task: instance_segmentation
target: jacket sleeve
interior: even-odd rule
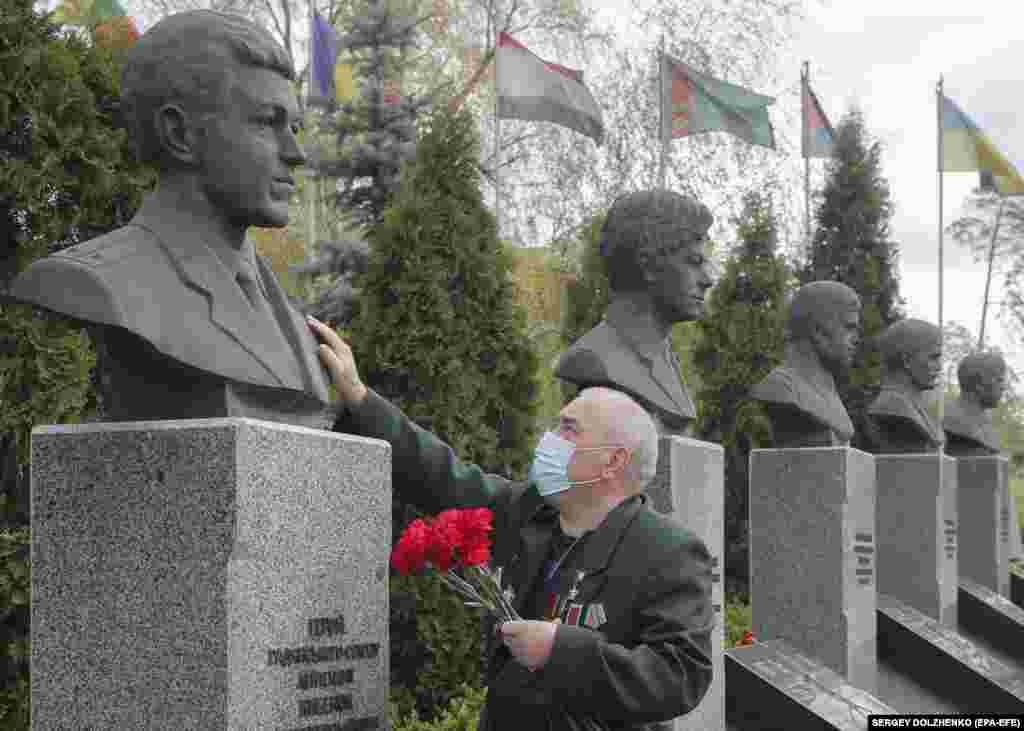
[[[392,469],[393,487],[401,499],[433,514],[452,508],[483,507],[496,507],[496,503],[508,501],[518,485],[498,475],[486,473],[477,465],[460,461],[449,446],[431,433],[414,424],[402,411],[369,388],[366,397],[360,405],[350,409],[336,422],[334,430],[387,441],[392,447]]]
[[[712,679],[711,638],[714,616],[710,601],[711,559],[706,547],[698,540],[690,540],[671,560],[650,568],[650,590],[638,599],[636,613],[636,643],[627,645],[608,642],[600,632],[577,626],[559,625],[550,657],[542,672],[541,680],[555,699],[569,711],[625,723],[650,723],[669,720],[687,713],[697,706],[707,691]]]

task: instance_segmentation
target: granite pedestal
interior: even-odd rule
[[[754,636],[761,641],[783,640],[845,678],[850,684],[873,695],[876,690],[875,475],[874,457],[849,447],[812,448],[752,450],[750,460],[750,581]]]
[[[389,445],[381,441],[244,418],[43,426],[32,433],[32,726],[35,731],[66,729],[228,730],[357,729],[384,728],[388,686],[388,562],[390,546],[391,474]]]
[[[958,559],[960,576],[970,579],[1004,596],[1009,598],[1009,578],[1010,522],[1007,480],[1008,476],[1008,460],[1001,456],[957,457],[959,534]]]
[[[877,481],[876,492],[877,592],[894,597],[954,630],[957,626],[957,475],[955,459],[935,454],[875,455]]]
[[[868,714],[892,714],[898,712],[876,697],[848,683],[838,674],[780,640],[729,649],[725,654],[728,689],[727,709],[729,726],[737,731],[763,731],[783,729],[821,729],[825,731],[862,731],[868,727]]]
[[[725,632],[723,610],[722,560],[724,544],[724,450],[720,445],[678,436],[663,436],[659,443],[659,462],[656,477],[647,492],[655,509],[665,514],[674,515],[706,544],[711,554],[713,563],[712,590],[715,624],[711,634],[711,656],[714,676],[711,685],[697,708],[673,722],[675,731],[725,731],[725,675],[723,653]]]

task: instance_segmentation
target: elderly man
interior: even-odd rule
[[[85,322],[98,351],[99,391],[107,420],[124,421],[243,416],[329,429],[335,419],[314,338],[246,234],[249,226],[284,227],[289,221],[289,199],[295,190],[290,170],[306,161],[296,137],[301,117],[292,83],[296,75],[283,48],[255,23],[238,16],[202,10],[173,14],[153,25],[128,53],[122,72],[123,111],[141,158],[159,167],[159,183],[127,226],[34,262],[12,283],[11,297]]]
[[[959,398],[946,404],[943,426],[947,439],[946,453],[953,457],[995,455],[1001,452],[1000,439],[993,426],[990,411],[998,406],[1005,387],[1006,363],[998,353],[973,353],[963,358],[958,366],[958,379],[961,391]]]
[[[877,338],[882,357],[881,391],[868,409],[868,432],[865,436],[873,453],[926,453],[938,451],[944,441],[943,431],[939,423],[926,410],[923,393],[936,387],[941,371],[941,333],[938,327],[923,320],[908,319],[895,322]]]
[[[479,728],[483,731],[535,729],[638,729],[685,714],[698,704],[711,682],[711,560],[707,548],[695,535],[649,508],[641,491],[655,473],[659,438],[653,420],[627,395],[605,388],[589,388],[562,409],[556,432],[545,433],[537,448],[528,483],[514,483],[459,461],[447,445],[412,423],[402,412],[362,384],[349,346],[333,331],[310,317],[310,326],[323,342],[319,351],[349,412],[339,423],[346,432],[387,440],[393,447],[393,485],[402,498],[432,513],[455,507],[489,507],[495,513],[494,563],[505,568],[519,614],[527,619],[500,624],[501,643],[492,647],[487,704]]]
[[[561,357],[554,375],[581,388],[606,385],[629,394],[651,413],[662,432],[681,434],[697,414],[681,377],[678,362],[669,340],[673,323],[698,319],[704,314],[704,294],[711,285],[704,248],[713,219],[707,208],[695,200],[667,190],[651,190],[624,195],[614,202],[602,230],[600,247],[609,275],[610,301],[604,320],[572,345]]]
[[[860,299],[854,290],[839,282],[817,281],[800,287],[792,299],[787,327],[784,362],[751,390],[751,396],[764,404],[771,422],[774,444],[778,448],[847,445],[855,430],[836,389],[836,378],[849,369],[856,351],[860,329]]]

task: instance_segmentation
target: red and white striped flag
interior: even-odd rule
[[[590,91],[583,82],[583,73],[540,58],[506,33],[501,33],[498,40],[496,62],[496,82],[498,98],[498,117],[503,118],[552,122],[572,129],[592,138],[600,145],[604,131],[601,111]]]

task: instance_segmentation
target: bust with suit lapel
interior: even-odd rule
[[[960,397],[946,405],[943,422],[943,426],[947,439],[946,453],[953,457],[994,455],[1001,453],[1001,444],[992,422],[991,410],[997,407],[1005,391],[1006,362],[997,352],[980,352],[971,354],[962,359],[958,367],[958,379],[960,387]]]
[[[840,282],[818,281],[804,285],[797,290],[790,304],[783,363],[751,389],[751,397],[763,403],[771,424],[774,447],[791,448],[848,445],[854,433],[852,422],[837,392],[836,379],[850,369],[859,339],[861,302],[855,291]]]
[[[34,262],[15,280],[6,296],[84,322],[97,346],[102,400],[115,406],[107,415],[117,421],[244,416],[329,427],[329,394],[312,335],[265,261],[258,257],[246,232],[250,226],[283,227],[289,222],[289,198],[295,190],[291,170],[306,160],[296,138],[300,114],[292,85],[296,75],[285,52],[262,28],[239,16],[204,10],[173,14],[153,26],[128,53],[122,72],[122,113],[140,159],[159,168],[158,185],[145,198],[136,216],[125,227]]]
[[[937,385],[941,370],[941,333],[938,327],[922,320],[906,319],[889,326],[877,339],[882,358],[881,392],[868,408],[869,443],[876,454],[937,452],[945,440],[942,427],[926,410],[923,394]]]
[[[638,401],[652,416],[663,434],[682,434],[697,414],[680,374],[679,365],[669,341],[673,323],[698,319],[704,314],[704,294],[711,285],[704,248],[713,219],[707,208],[693,199],[664,189],[625,194],[613,203],[602,230],[600,245],[609,276],[609,305],[603,321],[573,344],[561,357],[554,375],[580,388],[604,386],[623,391]]]

